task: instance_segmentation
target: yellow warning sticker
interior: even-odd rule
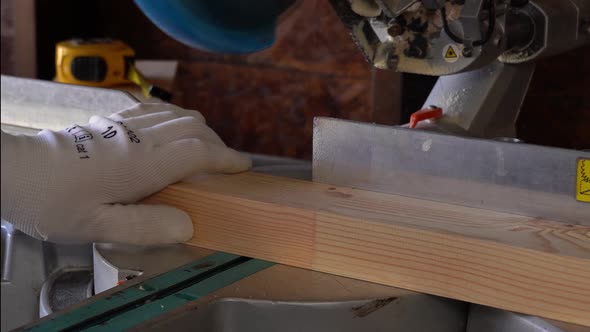
[[[449,46],[445,54],[445,58],[457,58],[457,55],[455,51],[452,46]]]
[[[447,44],[443,49],[443,57],[446,62],[452,63],[456,62],[459,58],[459,48],[457,45],[453,44]]]
[[[590,202],[590,159],[578,159],[577,166],[576,195],[576,199],[583,202]]]

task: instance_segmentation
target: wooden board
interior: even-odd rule
[[[207,177],[194,184],[176,184],[149,198],[145,202],[174,205],[190,213],[195,226],[195,235],[189,244],[334,274],[544,317],[590,326],[590,227],[567,224],[398,196],[250,173],[236,175]]]

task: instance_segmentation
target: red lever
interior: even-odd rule
[[[409,128],[415,128],[417,124],[421,121],[429,119],[439,119],[443,117],[443,111],[441,108],[437,107],[429,107],[431,108],[427,108],[419,110],[413,113],[410,118]]]

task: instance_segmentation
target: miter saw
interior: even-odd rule
[[[390,127],[325,118],[315,119],[314,129],[313,180],[328,183],[409,196],[580,224],[590,224],[588,185],[581,171],[590,161],[589,153],[525,144],[517,138],[515,124],[535,67],[535,60],[586,44],[590,41],[590,0],[331,0],[331,4],[370,64],[378,68],[440,77],[422,107],[412,115],[409,124],[401,127]],[[185,44],[210,50],[240,53],[258,51],[273,44],[275,25],[299,2],[290,0],[263,0],[253,4],[235,0],[203,1],[170,1],[159,4],[146,0],[135,0],[139,7],[165,32]]]
[[[512,139],[516,137],[514,125],[538,58],[567,51],[590,41],[590,0],[331,0],[332,7],[350,31],[354,40],[369,62],[377,68],[441,77],[425,103],[425,109],[414,117],[415,121],[441,118],[435,125],[437,130],[476,137]],[[210,1],[162,1],[135,0],[137,4],[152,21],[172,37],[190,46],[218,52],[245,53],[259,51],[273,44],[275,26],[300,1],[288,0],[267,0],[252,2],[230,0]]]
[[[590,162],[590,155],[586,152],[551,148],[521,143],[516,134],[515,124],[535,67],[534,61],[542,57],[567,51],[590,42],[590,1],[528,0],[358,0],[346,1],[332,0],[333,6],[369,62],[379,68],[411,73],[440,76],[422,108],[412,115],[408,127],[423,129],[419,131],[326,119],[315,119],[313,178],[318,181],[514,213],[535,217],[589,225],[590,221],[589,196],[581,169]]]

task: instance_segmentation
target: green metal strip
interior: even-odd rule
[[[124,331],[141,323],[193,301],[253,274],[273,265],[273,263],[265,261],[253,259],[217,274],[194,285],[186,288],[174,294],[124,313],[98,325],[94,326],[84,331],[99,332]]]
[[[240,259],[240,256],[221,252],[218,252],[204,258],[183,266],[171,271],[152,278],[132,287],[124,289],[109,296],[57,316],[48,320],[41,321],[39,324],[24,330],[27,331],[59,331],[71,329],[89,320],[102,315],[116,314],[124,308],[134,304],[134,303],[141,304],[141,302],[154,297],[166,289],[200,276],[222,265],[227,264]]]

